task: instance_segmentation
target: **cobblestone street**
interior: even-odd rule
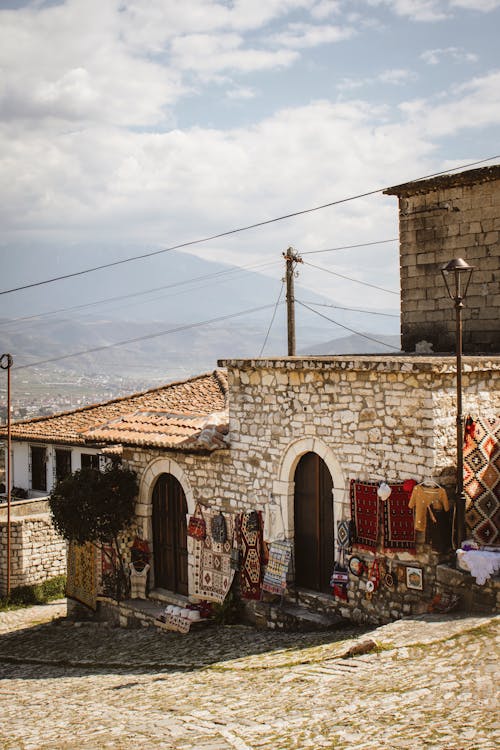
[[[431,616],[396,622],[369,632],[356,631],[298,634],[255,631],[246,627],[208,627],[188,635],[158,634],[151,629],[125,631],[94,624],[68,625],[64,620],[64,602],[0,614],[0,703],[1,707],[0,746],[7,749],[40,750],[47,748],[175,748],[181,750],[278,750],[292,748],[370,749],[437,748],[444,750],[491,750],[499,746],[497,687],[495,680],[499,648],[498,617]],[[350,647],[370,639],[376,641],[376,651],[342,659]]]

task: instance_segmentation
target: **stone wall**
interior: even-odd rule
[[[454,258],[461,257],[476,268],[472,278],[463,313],[464,328],[463,339],[465,353],[500,353],[500,328],[498,324],[500,311],[500,165],[403,185],[388,189],[386,193],[399,196],[401,307],[402,350],[411,353],[422,340],[431,343],[435,352],[455,352],[455,312],[453,303],[448,296],[440,271],[441,266]]]
[[[208,455],[126,449],[124,456],[128,464],[138,471],[141,480],[137,516],[144,537],[152,542],[151,496],[156,479],[163,473],[173,473],[184,488],[190,514],[197,500],[229,512],[270,507],[280,510],[287,539],[294,539],[294,472],[301,455],[313,450],[326,462],[333,479],[334,518],[338,520],[349,518],[349,479],[398,481],[434,477],[446,487],[452,500],[455,477],[456,433],[454,392],[455,384],[455,358],[366,356],[349,359],[340,357],[237,360],[220,363],[228,366],[230,415],[230,450],[220,450]],[[423,609],[435,594],[435,569],[439,557],[419,538],[416,557],[404,552],[392,556],[395,567],[417,564],[424,568],[424,592],[407,591],[405,587],[381,591],[367,600],[363,580],[352,578],[347,605],[330,598],[327,606],[362,620],[382,621]],[[500,413],[500,359],[465,358],[464,409],[474,415]],[[193,559],[189,558],[189,588],[192,592]]]
[[[66,542],[55,532],[49,512],[11,518],[11,573],[10,580],[11,588],[41,583],[58,575],[66,575]],[[7,591],[7,523],[3,516],[0,520],[0,596],[4,596]]]

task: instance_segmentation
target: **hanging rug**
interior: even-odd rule
[[[281,595],[286,591],[287,585],[287,574],[291,556],[291,543],[288,541],[275,541],[270,544],[269,549],[269,559],[264,574],[262,584],[262,590],[272,593]]]
[[[488,418],[482,417],[475,420],[475,428],[468,438],[464,451],[464,490],[466,497],[466,523],[468,530],[468,535],[481,545],[500,545],[500,417],[494,417]]]
[[[94,610],[96,609],[96,599],[97,595],[96,578],[96,549],[93,544],[89,542],[81,545],[70,541],[68,550],[67,569],[66,596],[79,602]]]
[[[234,532],[234,516],[226,513],[225,517],[227,534],[225,542],[215,542],[209,533],[204,539],[193,540],[194,550],[194,566],[195,570],[194,583],[194,593],[196,597],[213,602],[219,603],[223,602],[230,588],[235,572],[230,563]],[[204,515],[208,528],[211,528],[211,521],[214,516],[218,516],[220,512],[209,509],[204,509]]]
[[[382,505],[384,536],[384,548],[388,550],[399,550],[404,549],[415,553],[415,534],[413,509],[408,507],[411,494],[404,486],[406,482],[390,484],[391,494]]]
[[[253,526],[253,516],[248,513],[242,513],[240,517],[240,530],[239,539],[241,551],[240,584],[241,596],[246,599],[259,600],[260,598],[262,582],[262,560],[263,554],[262,521],[261,513],[259,511],[258,516],[259,521],[257,530],[251,530]],[[250,521],[250,530],[248,527],[248,521]]]
[[[377,494],[379,482],[362,482],[351,478],[350,487],[351,517],[354,522],[355,530],[355,539],[354,544],[360,548],[369,549],[376,549],[378,543],[379,531],[379,498]]]

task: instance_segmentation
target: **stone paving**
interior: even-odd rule
[[[122,630],[94,624],[69,625],[63,618],[66,605],[58,603],[0,614],[0,748],[8,750],[161,748],[180,750],[258,750],[319,749],[394,750],[429,748],[441,750],[492,750],[500,745],[496,671],[500,641],[498,626],[500,617],[434,615],[399,621],[368,632],[356,630],[303,634],[264,632],[241,626],[207,627],[185,636],[174,633],[160,634],[152,629]],[[345,659],[348,650],[372,639],[378,645],[374,650]]]

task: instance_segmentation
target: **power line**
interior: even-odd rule
[[[302,252],[301,253],[302,256],[305,255],[339,251],[343,250],[350,249],[365,247],[393,242],[397,242],[400,238],[393,238],[391,239],[383,240],[357,244],[332,248]]]
[[[272,308],[274,306],[270,304],[253,308],[238,312],[190,324],[186,324],[175,328],[124,340],[110,344],[96,347],[38,361],[23,365],[13,366],[17,370],[25,369],[88,354],[106,350],[117,347],[129,344],[160,337],[166,335],[204,326],[212,323],[221,322],[233,318]]]
[[[0,326],[9,325],[13,323],[39,319],[56,314],[91,308],[97,305],[104,304],[140,296],[168,289],[191,284],[200,281],[220,277],[225,275],[241,273],[249,270],[266,268],[274,265],[278,265],[279,261],[270,261],[263,264],[262,263],[228,269],[203,275],[161,286],[152,288],[138,292],[133,292],[78,305],[58,309],[36,314],[0,321]],[[163,297],[158,297],[154,299],[160,299]],[[146,302],[151,301],[155,300],[146,300]]]
[[[346,307],[338,305],[327,303],[312,302],[308,301],[307,304],[315,306],[325,307],[342,310],[361,313],[396,318],[400,318],[399,314],[393,314],[381,312],[373,310],[369,310],[356,308]]]
[[[261,357],[267,343],[275,318],[278,307],[280,303],[284,287],[284,281],[282,280],[281,286],[278,298],[276,302],[270,323],[266,336],[259,354],[259,357]]]
[[[155,256],[175,250],[222,238],[281,221],[321,210],[382,192],[387,189],[387,186],[312,207],[262,221],[202,238],[181,243],[168,247],[100,265],[78,271],[0,291],[0,295],[7,294],[82,275],[127,263]],[[419,177],[409,182],[416,182],[470,167],[500,158],[500,154],[453,168]]]
[[[353,282],[379,290],[385,292],[397,295],[400,293],[366,282],[332,271],[323,267],[317,266],[304,260],[304,264],[311,267],[316,269],[347,280]]]
[[[306,304],[296,299],[296,302],[310,311],[348,331],[371,341],[382,345],[399,352],[400,350],[399,348],[377,339],[366,334],[361,333],[349,327],[334,320],[314,309],[310,307]]]

